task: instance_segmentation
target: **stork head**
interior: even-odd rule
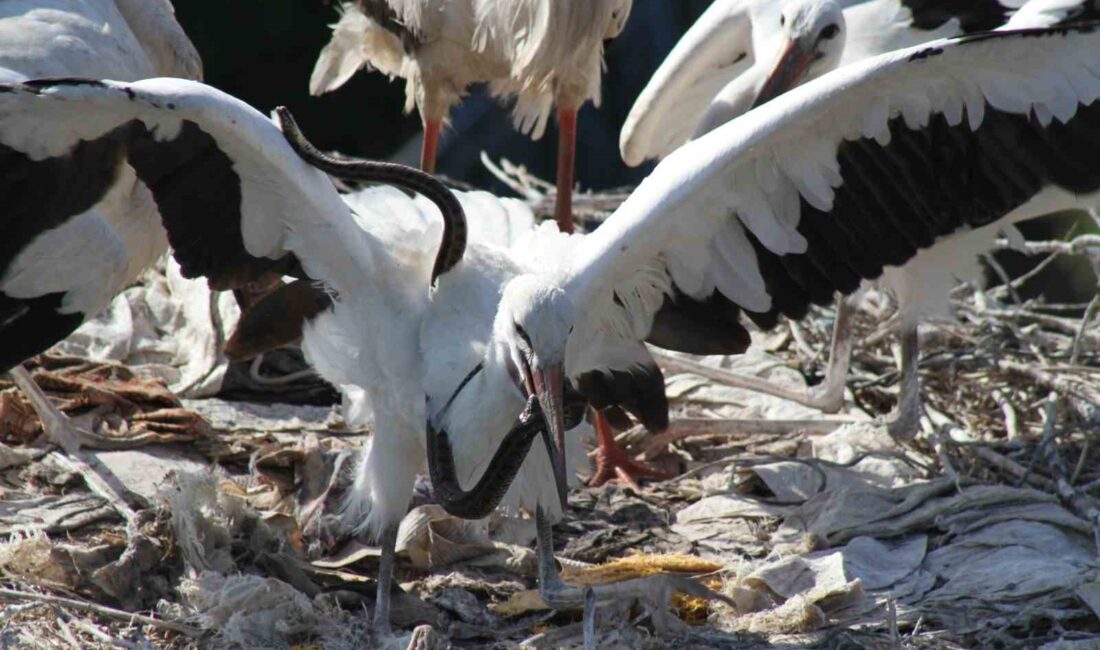
[[[753,108],[767,102],[793,88],[837,67],[843,51],[846,29],[844,15],[839,5],[833,0],[796,0],[785,5],[779,18],[778,54],[773,65],[757,95]]]
[[[630,14],[633,0],[609,0],[611,7],[611,11],[604,36],[604,40],[615,39],[624,29]]]
[[[549,278],[533,274],[517,276],[505,286],[494,324],[494,342],[516,386],[527,397],[536,395],[547,425],[542,434],[550,456],[560,499],[564,505],[567,490],[564,443],[565,439],[563,407],[563,395],[565,376],[564,363],[566,346],[574,324],[574,306],[566,293]]]

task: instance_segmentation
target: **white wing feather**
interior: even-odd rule
[[[370,65],[390,77],[406,75],[406,60],[400,40],[368,17],[355,3],[344,3],[340,9],[340,17],[337,23],[332,25],[333,33],[331,40],[322,50],[311,74],[309,89],[311,94],[317,96],[334,90],[342,86],[359,70]]]
[[[751,0],[718,0],[704,13],[675,46],[655,73],[635,102],[621,131],[620,148],[624,161],[631,166],[636,166],[648,159],[663,157],[680,145],[688,141],[713,100],[724,87],[753,65]]]

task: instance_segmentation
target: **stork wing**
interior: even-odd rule
[[[267,117],[233,97],[197,82],[163,78],[130,83],[81,80],[42,80],[0,86],[0,126],[8,149],[19,153],[20,159],[0,159],[10,170],[10,164],[79,169],[73,184],[47,200],[61,202],[96,192],[79,184],[109,183],[121,158],[151,193],[185,277],[206,277],[213,288],[232,288],[270,270],[298,270],[323,283],[346,307],[328,320],[337,321],[332,346],[347,343],[344,350],[327,356],[345,360],[343,369],[320,369],[331,381],[371,386],[370,377],[348,376],[371,365],[347,350],[360,348],[362,336],[383,337],[392,329],[408,330],[407,350],[416,352],[415,327],[387,323],[396,309],[414,318],[426,304],[432,253],[411,261],[401,245],[391,250],[363,219],[356,219],[326,175],[302,161]]]
[[[1100,5],[1092,0],[1028,0],[1011,18],[1005,25],[1004,29],[1017,29],[1047,27],[1100,19]]]
[[[637,99],[622,129],[620,147],[624,162],[635,167],[648,159],[663,157],[691,138],[696,126],[719,91],[753,64],[751,7],[753,0],[716,0],[683,36],[666,58]]]
[[[592,364],[587,342],[609,331],[626,340],[644,340],[650,333],[653,316],[670,293],[698,301],[720,294],[764,326],[772,325],[779,313],[801,318],[811,303],[823,304],[881,274],[884,266],[902,264],[943,236],[1005,217],[1021,218],[1096,201],[1100,185],[1100,29],[1092,24],[1058,29],[980,34],[899,51],[848,66],[792,91],[672,153],[596,232],[579,243],[565,287],[591,316],[571,339],[566,362],[572,373],[582,373]]]

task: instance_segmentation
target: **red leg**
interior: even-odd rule
[[[657,470],[630,457],[615,440],[614,432],[604,416],[597,411],[595,422],[598,444],[596,473],[588,482],[589,487],[598,487],[612,480],[617,479],[625,483],[637,492],[642,492],[637,479],[665,480],[673,477],[671,474]]]
[[[442,119],[424,119],[424,138],[421,151],[420,168],[427,173],[434,174],[436,165],[436,158],[442,123]]]
[[[574,224],[572,214],[572,191],[573,187],[577,114],[577,108],[559,107],[557,112],[559,133],[558,158],[557,174],[556,178],[557,190],[555,206],[555,217],[560,231],[570,233],[574,232]]]

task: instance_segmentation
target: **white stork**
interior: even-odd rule
[[[0,372],[9,371],[40,417],[46,436],[72,454],[95,437],[81,430],[51,404],[20,364],[61,340],[108,305],[109,301],[167,250],[167,239],[150,192],[125,161],[87,173],[89,166],[118,151],[109,138],[95,143],[73,142],[50,158],[37,155],[24,133],[9,128],[0,130],[0,192],[4,196],[0,211],[0,363]],[[198,79],[203,75],[200,57],[174,17],[172,5],[166,0],[8,0],[0,4],[0,81],[9,83],[39,77],[90,77],[129,80],[165,76]],[[91,472],[83,472],[93,490],[115,493]],[[74,125],[85,120],[76,113],[69,118]],[[58,121],[54,127],[64,131],[70,124]]]
[[[268,120],[236,100],[199,85],[175,80],[84,84],[43,82],[0,88],[0,124],[57,150],[76,137],[93,143],[125,124],[141,124],[129,134],[158,161],[187,133],[205,133],[212,147],[208,178],[235,177],[246,209],[216,203],[167,177],[154,188],[158,201],[210,215],[201,221],[165,220],[184,273],[213,275],[240,262],[268,264],[293,253],[306,274],[334,291],[334,306],[315,317],[305,330],[304,348],[317,369],[334,383],[360,385],[370,393],[376,427],[342,516],[389,543],[380,582],[388,583],[394,531],[407,506],[415,472],[424,465],[424,423],[454,449],[460,478],[515,431],[512,422],[527,405],[539,405],[549,430],[529,475],[540,538],[540,587],[548,603],[578,602],[583,595],[561,583],[555,572],[548,528],[561,506],[561,451],[569,384],[583,388],[587,377],[627,385],[643,400],[659,375],[643,342],[659,336],[662,345],[745,347],[748,335],[736,323],[740,311],[766,327],[782,313],[793,317],[911,258],[949,233],[1100,202],[1100,160],[1093,153],[1100,134],[1100,32],[1089,24],[1058,29],[984,34],[927,44],[845,67],[773,100],[768,111],[752,111],[680,149],[662,163],[594,234],[570,237],[546,226],[536,230],[527,252],[458,247],[455,220],[436,257],[437,289],[429,291],[433,265],[422,244],[385,237],[385,216],[357,215],[353,219],[325,176],[298,157]],[[638,593],[637,584],[597,589],[599,599]],[[58,135],[51,121],[81,114],[78,129]],[[336,174],[351,173],[312,154],[299,142],[297,151]],[[375,620],[385,624],[384,590]]]
[[[474,83],[488,82],[494,95],[516,99],[514,120],[517,127],[537,140],[543,135],[552,108],[556,103],[559,128],[556,216],[563,229],[572,230],[572,193],[577,111],[588,100],[599,106],[604,41],[615,37],[624,29],[633,0],[587,0],[583,2],[561,2],[557,0],[357,0],[344,3],[330,43],[323,49],[310,80],[310,92],[316,95],[340,88],[358,69],[368,67],[406,79],[406,109],[418,108],[425,127],[420,168],[433,173],[440,131],[450,112]]]
[[[649,159],[663,157],[693,137],[707,132],[797,84],[806,82],[847,63],[937,39],[1000,27],[1024,0],[978,0],[963,2],[948,0],[716,0],[681,38],[638,97],[622,129],[620,146],[624,162],[634,167]]]
[[[995,0],[961,3],[874,0],[848,1],[842,11],[832,0],[788,0],[782,3],[727,1],[716,2],[684,36],[640,95],[622,132],[621,149],[627,164],[637,164],[647,157],[659,156],[692,135],[697,137],[788,90],[841,66],[907,45],[922,43],[937,37],[984,30],[1047,27],[1100,17],[1100,10],[1087,0],[1033,0],[1017,11],[1020,2]],[[892,433],[905,437],[913,434],[920,406],[916,365],[919,354],[915,328],[921,318],[947,314],[946,292],[961,278],[980,277],[979,255],[987,250],[998,229],[981,229],[941,239],[933,249],[917,256],[901,267],[888,267],[880,284],[896,297],[900,306],[902,337],[902,376],[900,405],[888,424]],[[796,392],[753,378],[732,378],[747,388],[780,396],[831,412],[841,408],[851,346],[852,305],[842,298],[838,304],[825,382],[809,390]]]

